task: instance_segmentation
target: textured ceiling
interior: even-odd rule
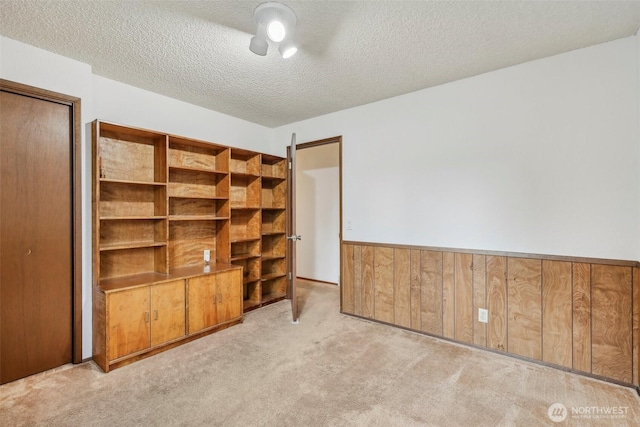
[[[248,45],[254,31],[253,10],[261,1],[96,1],[0,0],[0,34],[90,64],[96,74],[270,127],[274,127],[475,75],[489,71],[635,34],[640,24],[640,1],[465,1],[285,1],[297,14],[300,49],[294,57],[284,61],[273,47],[264,58],[249,52]]]

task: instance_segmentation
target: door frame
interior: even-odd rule
[[[343,206],[342,171],[343,167],[342,160],[342,135],[341,135],[318,140],[296,144],[296,151],[303,149],[332,144],[338,144],[339,158],[339,246],[340,244],[339,253],[339,265],[340,279],[337,285],[341,288],[343,278],[342,275],[342,254],[343,232]],[[289,158],[291,149],[290,146],[287,146],[287,158]],[[342,306],[342,292],[340,292],[340,309]],[[296,170],[291,172],[295,174]]]
[[[71,165],[71,177],[72,187],[71,192],[72,204],[71,208],[72,224],[72,234],[71,238],[72,252],[72,363],[82,363],[82,357],[82,198],[81,185],[82,181],[81,168],[81,99],[51,91],[22,84],[0,78],[0,90],[33,98],[65,105],[71,107],[71,150],[72,154]]]

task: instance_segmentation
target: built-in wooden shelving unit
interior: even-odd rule
[[[284,212],[284,202],[279,199],[281,190],[286,191],[286,181],[278,166],[279,158],[196,140],[96,120],[93,124],[93,137],[94,327],[94,359],[105,371],[241,321],[243,311],[284,297],[284,281],[280,282],[281,267],[286,255],[279,245],[284,236],[278,212]],[[204,251],[210,251],[210,264],[204,261]],[[262,259],[262,247],[268,252]]]

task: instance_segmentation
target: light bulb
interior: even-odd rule
[[[267,34],[270,39],[276,43],[280,42],[284,39],[286,34],[286,30],[282,22],[274,20],[268,23],[267,30]]]
[[[289,47],[282,55],[283,59],[285,59],[289,58],[294,55],[297,51],[297,48],[295,47]]]

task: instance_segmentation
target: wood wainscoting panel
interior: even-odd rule
[[[455,339],[455,257],[455,253],[451,252],[444,252],[443,255],[442,292],[443,308],[442,313],[443,333],[444,337]]]
[[[592,373],[625,382],[630,383],[632,379],[632,281],[632,267],[598,265],[592,265],[591,272],[592,302]]]
[[[411,285],[410,296],[411,312],[410,325],[411,329],[418,330],[422,330],[421,315],[421,251],[412,249],[410,251],[411,262],[410,271],[410,287]]]
[[[394,323],[394,249],[376,246],[374,249],[374,318],[380,321],[390,323]]]
[[[542,360],[546,362],[572,368],[572,262],[542,260],[542,267],[543,274],[542,279]]]
[[[362,311],[361,316],[369,318],[373,318],[374,314],[374,247],[370,246],[363,246],[361,260],[362,270]]]
[[[489,318],[487,340],[487,347],[502,351],[507,351],[507,258],[502,256],[487,256],[486,263],[487,291],[487,301],[489,313]]]
[[[637,385],[640,384],[640,268],[633,268],[633,292],[632,297],[633,319],[633,323],[632,327],[633,331],[633,368],[632,366],[633,374],[633,378],[632,383]]]
[[[354,245],[343,245],[342,280],[341,292],[342,292],[341,308],[343,313],[355,314],[354,311]]]
[[[393,280],[393,301],[394,323],[402,327],[411,328],[411,293],[410,278],[411,264],[410,249],[394,249],[393,268],[394,273]]]
[[[640,265],[627,261],[593,259],[459,250],[373,243],[343,242],[342,251],[343,284],[342,295],[343,312],[395,325],[466,344],[497,350],[515,356],[628,385],[640,383]],[[478,322],[478,310],[488,309],[488,323]]]
[[[363,309],[363,297],[362,274],[362,246],[358,245],[353,247],[353,267],[354,271],[353,273],[354,303],[354,314],[358,315],[362,315]]]
[[[573,368],[585,372],[591,373],[591,286],[590,271],[591,265],[587,263],[573,263]]]
[[[443,253],[432,251],[421,251],[420,259],[421,271],[420,275],[421,291],[421,318],[422,324],[420,329],[425,332],[440,336],[444,335],[443,334]]]
[[[509,258],[507,263],[508,273],[508,352],[541,361],[542,334],[541,313],[541,259]]]
[[[455,253],[454,265],[455,271],[455,290],[454,294],[455,298],[455,340],[473,344],[473,255],[464,253]]]
[[[487,324],[478,321],[478,315],[479,309],[487,309],[487,305],[486,268],[486,255],[473,255],[473,309],[472,313],[473,325],[473,340],[474,344],[486,347],[487,345]]]

